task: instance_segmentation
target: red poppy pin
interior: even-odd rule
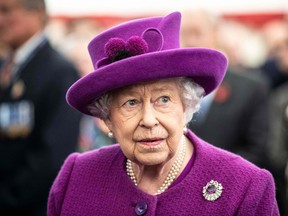
[[[214,98],[215,102],[219,103],[223,103],[227,101],[229,99],[231,92],[230,86],[226,83],[222,83],[218,88],[216,91],[215,97]]]

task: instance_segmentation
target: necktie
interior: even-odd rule
[[[10,83],[12,79],[12,71],[14,64],[13,60],[14,56],[12,53],[8,58],[4,64],[5,65],[1,68],[0,75],[0,92],[2,92]]]

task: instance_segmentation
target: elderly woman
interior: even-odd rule
[[[66,160],[51,189],[48,207],[48,215],[166,215],[279,215],[275,197],[275,189],[273,179],[270,173],[257,167],[238,156],[215,147],[198,138],[185,127],[199,107],[201,97],[207,95],[219,85],[225,75],[227,60],[221,53],[215,50],[200,48],[179,49],[180,13],[176,12],[164,17],[155,17],[131,21],[108,30],[95,37],[90,43],[88,47],[95,71],[82,78],[71,87],[67,94],[68,103],[81,112],[104,120],[110,131],[108,135],[116,138],[117,144],[84,153],[74,153]]]

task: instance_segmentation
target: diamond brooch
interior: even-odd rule
[[[222,185],[216,181],[212,180],[211,179],[203,188],[203,192],[202,190],[203,196],[204,198],[209,201],[214,201],[218,199],[221,196],[223,189]]]

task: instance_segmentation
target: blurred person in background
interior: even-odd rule
[[[229,58],[229,67],[239,73],[249,73],[248,77],[249,76],[255,76],[255,78],[259,80],[263,80],[263,82],[267,82],[260,73],[259,67],[265,60],[267,56],[267,50],[265,42],[263,39],[261,32],[257,29],[235,20],[226,18],[219,18],[216,31],[217,45],[220,49],[224,51]]]
[[[65,95],[68,87],[80,77],[73,64],[52,48],[44,33],[44,29],[48,19],[44,0],[0,0],[0,42],[8,46],[9,51],[0,71],[0,171],[1,175],[0,182],[0,215],[19,215],[23,216],[46,215],[46,206],[49,189],[65,157],[70,153],[76,150],[79,131],[79,125],[80,115],[66,104]]]
[[[270,114],[271,124],[271,133],[268,146],[272,164],[272,169],[271,171],[276,180],[278,204],[282,215],[288,215],[288,201],[286,195],[285,169],[288,158],[288,112],[288,78],[288,27],[287,16],[286,19],[277,20],[273,20],[264,25],[262,29],[263,36],[267,44],[269,54],[265,63],[261,66],[262,72],[269,82],[270,86],[270,100],[271,110]]]
[[[193,118],[189,125],[194,132],[202,138],[215,145],[222,148],[238,154],[255,164],[261,167],[266,167],[268,162],[265,158],[269,127],[269,121],[267,120],[268,110],[268,101],[267,97],[268,93],[265,83],[249,76],[249,73],[242,73],[243,67],[241,73],[235,69],[240,68],[229,64],[228,70],[222,84],[211,94],[204,98],[201,104],[201,109]],[[183,42],[182,46],[187,47],[201,47],[216,48],[220,49],[217,38],[217,31],[219,19],[218,16],[208,11],[207,10],[188,10],[184,12],[183,17],[181,37]],[[241,43],[241,37],[238,42]]]
[[[272,168],[271,171],[275,179],[277,187],[277,197],[279,205],[282,215],[288,215],[288,200],[286,194],[287,191],[285,175],[285,169],[287,165],[288,159],[288,83],[286,83],[271,92],[270,102],[271,108],[271,112],[270,116],[271,122],[271,134],[268,147],[269,149],[271,160],[271,164]]]
[[[269,149],[272,165],[272,173],[275,177],[277,188],[277,197],[280,209],[283,215],[288,215],[288,200],[285,193],[286,189],[285,169],[288,159],[288,22],[285,20],[277,20],[267,23],[262,30],[268,46],[269,54],[267,60],[262,67],[264,75],[268,78],[270,85],[270,99],[271,111],[270,115],[271,123],[271,135],[269,141]]]
[[[100,32],[103,28],[99,23],[81,19],[80,21],[76,20],[71,22],[68,26],[68,33],[65,37],[65,40],[58,43],[58,47],[60,51],[74,62],[78,69],[81,77],[86,75],[93,70],[93,66],[91,65],[90,58],[89,54],[87,50],[87,45],[93,36]],[[90,115],[83,115],[80,121],[80,131],[78,143],[78,148],[80,152],[82,152],[98,148],[115,143],[115,139],[107,136],[109,130],[105,124],[101,119],[89,116]]]
[[[288,82],[288,57],[287,59],[288,53],[288,20],[276,20],[267,23],[262,29],[263,35],[268,47],[268,52],[269,54],[267,59],[261,67],[264,76],[268,79],[270,86],[272,90]]]

